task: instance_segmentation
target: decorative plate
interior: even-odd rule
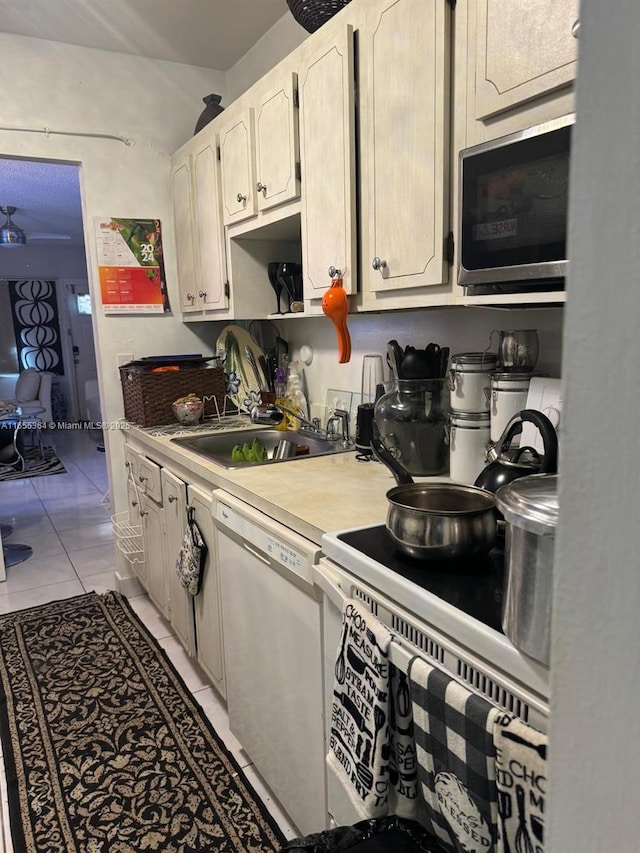
[[[224,371],[228,398],[240,411],[249,412],[254,405],[259,405],[261,401],[260,392],[260,384],[257,379],[246,355],[245,347],[249,346],[257,363],[260,356],[264,356],[264,352],[255,342],[247,330],[234,324],[224,327],[216,343],[216,353],[220,358],[220,362]]]

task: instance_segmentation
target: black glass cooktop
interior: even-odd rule
[[[501,620],[504,574],[504,550],[497,546],[486,557],[445,561],[411,558],[398,551],[384,524],[374,527],[345,532],[337,536],[341,541],[373,560],[454,606],[502,634]]]

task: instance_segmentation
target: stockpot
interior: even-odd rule
[[[551,601],[555,538],[558,516],[558,476],[553,474],[534,474],[513,481],[499,488],[495,495],[497,507],[504,516],[506,524],[505,559],[505,588],[503,600],[502,625],[505,634],[516,648],[545,665],[549,664]]]
[[[490,492],[471,486],[442,482],[416,483],[378,438],[374,438],[371,444],[374,455],[387,466],[394,476],[398,485],[387,492],[388,508],[386,527],[397,548],[408,556],[421,559],[448,560],[484,555],[493,547],[496,537],[496,519],[495,498]]]

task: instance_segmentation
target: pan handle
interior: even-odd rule
[[[385,446],[380,439],[376,437],[371,439],[371,446],[374,457],[388,468],[394,477],[398,486],[406,485],[410,485],[414,482],[411,476]]]

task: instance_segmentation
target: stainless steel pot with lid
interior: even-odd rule
[[[551,602],[555,539],[558,516],[558,476],[553,474],[536,474],[519,478],[499,488],[495,494],[496,504],[506,521],[505,566],[505,588],[503,602],[502,625],[505,634],[516,648],[545,665],[549,664]]]

